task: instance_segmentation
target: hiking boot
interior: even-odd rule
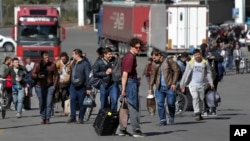
[[[76,119],[70,119],[65,123],[76,123],[77,122]]]
[[[138,137],[145,137],[146,135],[139,130],[135,131],[134,130],[133,137],[137,138]]]
[[[120,136],[131,136],[131,134],[125,130],[120,130],[118,134]]]

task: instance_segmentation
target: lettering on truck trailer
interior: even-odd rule
[[[125,18],[124,17],[124,13],[114,12],[113,14],[114,18],[111,17],[111,19],[112,19],[116,20],[114,22],[114,24],[113,28],[119,30],[123,30],[124,28]]]

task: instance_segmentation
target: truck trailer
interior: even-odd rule
[[[197,48],[203,43],[207,43],[208,19],[208,5],[168,5],[151,3],[119,2],[114,3],[110,2],[104,2],[101,9],[99,14],[101,19],[100,20],[98,31],[99,41],[99,45],[103,47],[110,47],[117,51],[121,54],[125,54],[129,48],[128,41],[133,37],[139,37],[144,41],[145,45],[142,49],[140,53],[150,56],[152,47],[157,48],[170,54],[174,54],[189,51],[190,48]]]
[[[12,38],[16,41],[17,45],[16,50],[16,55],[22,63],[26,57],[30,57],[33,61],[37,61],[40,59],[40,55],[41,51],[48,51],[51,60],[55,60],[59,57],[61,50],[61,43],[65,38],[65,28],[61,27],[60,18],[61,12],[60,7],[56,6],[42,5],[19,5],[14,7],[14,21],[15,25],[12,29]]]

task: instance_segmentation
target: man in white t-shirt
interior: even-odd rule
[[[25,66],[28,72],[30,72],[33,68],[35,63],[31,61],[31,59],[30,58],[26,58],[25,64],[27,64]]]
[[[185,71],[182,77],[180,84],[181,91],[184,92],[187,85],[189,86],[189,89],[192,97],[194,113],[197,121],[203,120],[201,113],[203,109],[204,95],[204,85],[207,81],[210,85],[211,89],[215,88],[214,87],[213,80],[211,74],[211,70],[209,65],[207,61],[201,57],[201,53],[199,49],[195,49],[193,53],[194,58],[190,60],[186,67]]]

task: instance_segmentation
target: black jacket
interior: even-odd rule
[[[20,65],[19,65],[17,74],[15,73],[14,68],[15,67],[11,67],[10,69],[10,73],[12,78],[12,83],[15,84],[16,84],[16,75],[17,75],[23,79],[19,82],[21,86],[22,85],[24,87],[26,83],[25,84],[24,78],[28,72],[24,66]]]
[[[97,57],[97,59],[92,67],[93,75],[94,77],[99,78],[102,80],[103,81],[101,81],[104,86],[105,87],[106,87],[114,83],[112,79],[112,75],[111,74],[107,75],[106,72],[106,71],[108,68],[112,68],[112,66],[113,62],[105,62],[105,60],[104,59],[99,57],[98,59]]]
[[[72,82],[74,78],[81,78],[79,79],[83,80],[83,84],[76,89],[84,87],[85,88],[89,90],[91,90],[91,86],[89,84],[89,75],[91,70],[91,66],[85,57],[81,61],[76,64],[75,60],[72,64],[71,69],[70,81],[71,80]]]

